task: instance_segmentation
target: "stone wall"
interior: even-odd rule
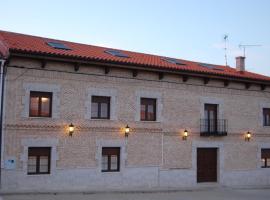
[[[226,185],[234,184],[245,185],[243,181],[237,179],[246,172],[255,173],[246,184],[255,184],[270,185],[270,179],[264,177],[261,182],[256,181],[258,177],[269,174],[269,169],[260,169],[260,147],[270,147],[270,128],[262,127],[262,107],[270,104],[270,88],[261,91],[259,86],[253,85],[247,91],[244,84],[238,83],[232,83],[227,87],[222,86],[224,82],[212,80],[205,86],[202,79],[190,78],[185,84],[179,76],[166,74],[163,80],[158,80],[158,74],[153,72],[139,72],[138,76],[134,79],[130,70],[112,68],[107,76],[101,67],[81,66],[79,72],[74,72],[72,65],[68,64],[48,62],[44,70],[40,68],[40,63],[36,61],[23,59],[12,59],[9,66],[22,66],[33,69],[23,69],[8,67],[6,80],[4,146],[4,160],[14,156],[16,160],[16,168],[12,170],[3,169],[3,188],[7,190],[38,190],[42,189],[55,190],[96,190],[110,188],[125,189],[145,187],[171,187],[196,186],[196,147],[219,147],[219,183]],[[48,139],[56,139],[55,168],[51,175],[27,176],[24,166],[27,161],[24,154],[25,145],[23,141],[29,141],[33,139],[45,144]],[[203,103],[212,103],[217,101],[219,108],[220,118],[228,119],[228,136],[216,138],[210,137],[200,137],[200,120],[203,114]],[[54,104],[52,118],[29,118],[27,114],[29,91],[34,87],[53,92]],[[94,92],[99,92],[114,96],[114,112],[111,120],[92,120],[89,116],[89,96]],[[102,145],[107,145],[112,144],[121,145],[123,152],[120,173],[102,174],[99,169],[101,156],[99,150]],[[138,117],[139,109],[138,102],[139,96],[148,95],[158,98],[158,122],[139,122]],[[75,132],[73,137],[68,137],[67,130],[69,123],[75,124]],[[252,132],[252,138],[250,142],[244,142],[244,134],[247,130]],[[124,129],[127,123],[131,128],[130,136],[125,140]],[[184,128],[190,132],[187,141],[182,141],[182,135]]]

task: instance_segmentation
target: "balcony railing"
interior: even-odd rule
[[[227,134],[227,120],[225,119],[201,119],[200,122],[200,135],[203,136],[226,136]]]

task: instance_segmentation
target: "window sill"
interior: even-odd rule
[[[28,117],[28,119],[52,119],[52,117]]]
[[[92,118],[89,120],[94,121],[115,121],[115,119],[100,119],[96,118],[98,119]]]
[[[140,120],[136,122],[149,123],[162,123],[159,121],[144,121]]]
[[[41,174],[43,173],[35,174],[27,174],[29,173],[25,174],[29,177],[33,177],[46,176],[51,176],[52,174],[51,173],[47,173]]]
[[[110,175],[117,174],[121,174],[121,171],[101,171],[101,174],[104,175]]]

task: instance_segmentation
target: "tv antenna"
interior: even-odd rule
[[[243,55],[245,58],[246,54],[246,48],[255,47],[259,47],[263,45],[255,44],[241,44],[240,42],[239,47],[241,49],[243,49]]]
[[[227,46],[228,38],[228,34],[225,34],[223,38],[224,40],[224,44],[225,58],[225,62],[226,66],[228,66],[227,61]]]

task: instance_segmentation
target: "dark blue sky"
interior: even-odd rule
[[[234,57],[243,53],[238,47],[239,43],[248,44],[261,44],[262,46],[247,49],[247,69],[254,72],[270,75],[270,0],[264,0],[151,0],[75,0],[48,0],[44,1],[30,0],[10,0],[1,2],[0,21],[0,29],[78,42],[104,46],[180,58],[184,59],[217,64],[224,64],[223,35],[228,34],[228,62],[231,67],[235,65]]]

